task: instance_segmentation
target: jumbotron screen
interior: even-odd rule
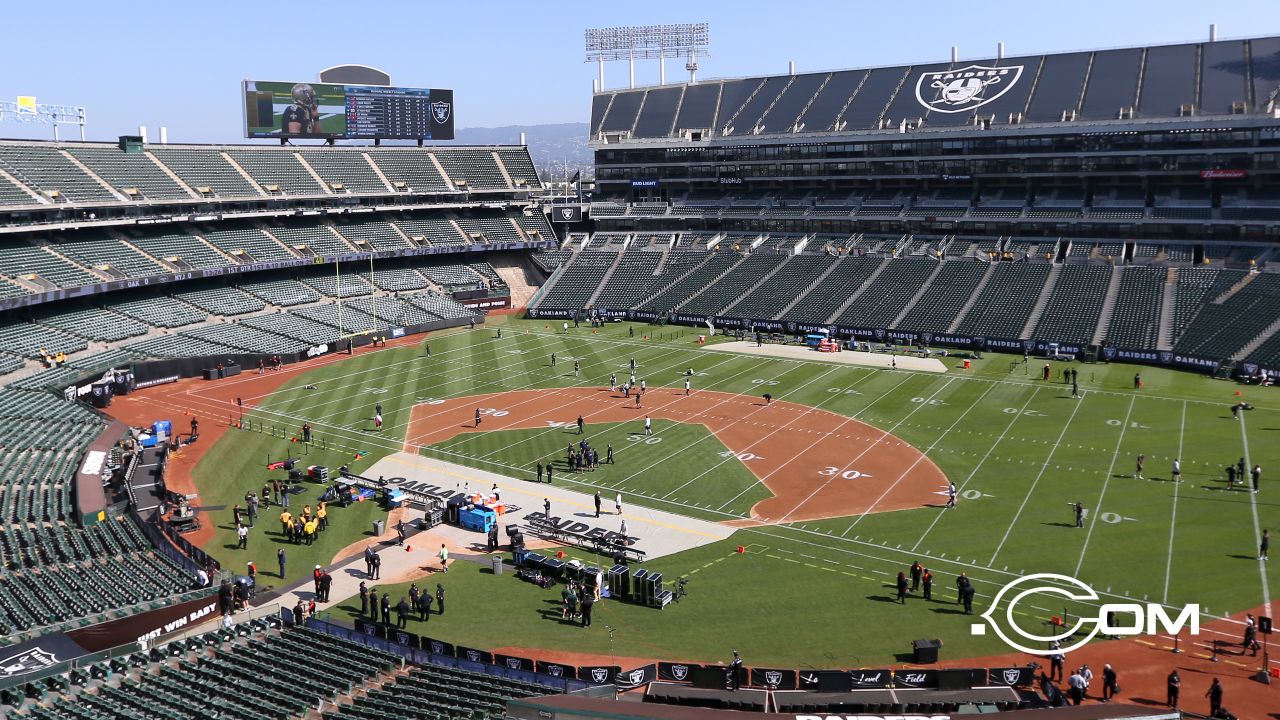
[[[246,137],[251,138],[397,139],[454,140],[453,90],[245,80],[244,85]]]

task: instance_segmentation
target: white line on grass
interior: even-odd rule
[[[1001,446],[1007,433],[1016,424],[1041,388],[1040,386],[1036,386],[1023,405],[1010,421],[957,489],[957,495],[963,492],[976,475],[978,471],[995,450]],[[930,524],[911,548],[912,553],[921,545],[927,536],[946,513],[938,512]]]
[[[1265,561],[1259,557],[1257,561],[1260,573],[1265,613],[1268,617],[1271,616],[1271,601]],[[1246,412],[1239,412],[1239,420],[1244,450],[1245,468],[1247,472],[1252,467],[1249,449],[1245,416]],[[1257,506],[1257,495],[1250,490],[1250,506],[1254,531],[1254,538],[1259,539],[1261,535],[1261,526]],[[1252,488],[1249,484],[1245,488]]]
[[[1132,413],[1137,397],[1133,395],[1126,412],[1116,446],[1104,478],[1104,482],[1090,519],[1086,535],[1075,570],[1074,575],[1079,576],[1080,572],[1091,538],[1094,529],[1101,514],[1101,509],[1117,459],[1120,453],[1125,434],[1129,426]]]
[[[908,414],[898,421],[889,430],[880,430],[881,435],[863,449],[847,463],[840,468],[841,472],[831,476],[831,478],[824,482],[798,503],[780,519],[776,523],[783,523],[797,510],[833,482],[840,478],[845,471],[883,441],[887,437],[891,437],[894,431],[922,408],[926,406],[949,386],[955,378],[948,378],[946,382],[929,396],[925,402],[918,403]],[[859,416],[887,394],[867,405],[853,417]],[[897,385],[890,389],[897,389]]]
[[[1034,479],[1032,484],[1019,507],[1018,510],[994,552],[987,566],[993,565],[1008,538],[1030,499],[1038,483],[1048,468],[1075,416],[1087,397],[1087,392],[1086,396],[1081,398],[1076,402],[1073,410],[1063,427],[1040,470]]]
[[[955,378],[962,381],[984,382],[1023,387],[1038,387],[1042,384],[1037,381],[1018,381],[989,377],[966,375],[956,375]],[[1190,399],[1144,393],[1144,399],[1177,402],[1186,402],[1204,405],[1220,406],[1221,402],[1206,400]],[[1094,394],[1123,397],[1130,397],[1133,393],[1114,390],[1107,390],[1096,387],[1087,391]],[[831,364],[831,361],[818,358],[810,359],[774,358],[779,361],[784,362],[812,364],[816,363]],[[598,342],[645,346],[643,342],[623,339],[599,338]],[[704,354],[711,353],[720,354],[724,352],[711,349],[689,348],[687,352]],[[909,370],[881,368],[886,372],[905,372],[913,374],[922,374]],[[1254,404],[1255,408],[1270,410],[1280,410],[1280,409]],[[544,331],[531,331],[530,334],[551,335]]]
[[[505,451],[524,443],[532,441],[554,432],[564,433],[566,427],[558,426],[544,428],[538,432],[479,456],[486,458]],[[764,367],[767,363],[749,367],[726,377],[718,379],[703,389],[707,390],[730,381],[742,375]],[[649,415],[678,403],[682,400],[689,400],[684,394],[679,394],[676,399],[642,409]],[[516,426],[522,419],[514,417],[510,423],[494,428],[490,431],[499,431],[509,429]],[[596,412],[589,412],[582,415],[584,423],[599,414],[606,412],[605,407]],[[539,401],[544,398],[539,397],[511,405],[503,406],[504,411],[530,402]],[[655,391],[652,395],[657,395],[657,389],[676,389],[668,386],[655,386],[649,389]],[[705,369],[710,370],[723,365],[727,361],[722,361]],[[610,400],[621,400],[610,394]],[[609,408],[615,407],[615,403],[610,403]],[[714,407],[727,400],[722,400]],[[651,394],[646,391],[645,395]],[[780,377],[781,373],[775,377]]]
[[[785,468],[796,458],[806,453],[813,447],[826,440],[833,434],[849,423],[854,421],[861,413],[901,385],[906,380],[904,378],[852,416],[846,416],[834,430],[823,434],[809,445],[794,454],[786,461],[773,470],[758,479],[722,505],[717,509],[723,509],[754,488],[758,485],[764,485],[766,480],[777,472]],[[743,449],[748,450],[785,429],[793,423],[807,416],[811,412],[830,400],[842,396],[838,394],[830,394],[827,398],[812,406],[804,412],[771,431],[765,436]],[[726,458],[725,460],[709,469],[697,477],[685,482],[680,488],[693,482],[722,464],[735,458]],[[827,373],[814,380],[824,377]]]
[[[951,431],[961,423],[964,419],[996,386],[990,384],[950,425],[925,448],[911,465],[899,474],[897,479],[887,488],[880,495],[868,508],[858,515],[854,522],[841,535],[846,535],[856,527],[867,515],[871,514],[880,501],[887,495],[921,462],[934,450]]]
[[[1167,604],[1169,591],[1174,542],[1174,535],[1176,527],[1177,509],[1180,482],[1172,482],[1173,488],[1173,498],[1171,516],[1171,522],[1166,563],[1164,584],[1161,604]],[[1177,458],[1181,461],[1183,449],[1187,404],[1184,400],[1181,412],[1180,426],[1178,444]]]

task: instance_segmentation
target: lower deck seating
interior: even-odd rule
[[[1129,266],[1121,269],[1119,290],[1105,337],[1108,342],[1118,347],[1135,349],[1156,348],[1162,316],[1163,295],[1168,273],[1164,267]]]
[[[1048,278],[1050,266],[1045,264],[999,263],[994,270],[993,274],[973,305],[958,325],[957,332],[973,336],[985,336],[1011,339],[1018,338],[1030,315]]]

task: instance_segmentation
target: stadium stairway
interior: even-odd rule
[[[751,257],[749,254],[744,254],[739,259],[718,275],[707,282],[705,286],[694,293],[672,308],[673,311],[677,311],[687,305],[692,301],[717,284],[728,275],[744,263],[747,259]],[[714,255],[710,252],[709,255]]]
[[[917,291],[888,326],[894,328],[898,327],[924,295],[930,288],[935,278],[944,266],[944,262],[938,262],[935,268],[925,280]]]
[[[866,279],[859,288],[850,295],[832,315],[824,320],[824,324],[829,324],[834,322],[836,318],[841,316],[863,293],[867,289],[875,282],[878,277],[889,265],[888,260],[880,263],[870,275]]]
[[[1111,324],[1121,283],[1121,278],[1124,268],[1120,266],[1113,266],[1110,280],[1102,306],[1098,322],[1090,344],[1099,345],[1106,336]]]
[[[766,283],[789,263],[791,258],[787,257],[783,262],[779,263],[767,272],[755,283],[744,291],[731,303],[718,314],[727,316],[731,315],[732,309]]]
[[[37,246],[44,249],[60,260],[75,267],[83,269],[93,276],[102,280],[110,280],[116,278],[111,278],[105,275],[96,268],[87,266],[69,257],[60,251],[56,245],[50,244]]]
[[[1177,266],[1170,266],[1168,272],[1166,282],[1164,286],[1162,299],[1161,318],[1158,333],[1157,350],[1170,351],[1173,347],[1173,323],[1175,304],[1176,290],[1178,283],[1178,270]]]
[[[814,288],[822,286],[827,279],[837,268],[840,264],[840,260],[838,257],[836,262],[831,263],[828,268],[811,283],[810,291]],[[800,294],[789,303],[778,313],[771,319],[778,319],[785,316],[808,295],[809,290]]]
[[[200,195],[169,167],[163,163],[149,150],[143,154],[166,175],[169,179],[186,192],[193,198],[199,199]]]
[[[1055,264],[1051,266],[1049,274],[1038,298],[1029,316],[1018,337],[1022,339],[1030,338],[1043,313],[1049,302],[1061,271],[1062,265]]]
[[[1218,297],[1209,300],[1210,304],[1220,305],[1226,302],[1233,296],[1240,291],[1259,276],[1257,273],[1251,272],[1245,274],[1240,280]]]
[[[69,152],[65,150],[58,150],[58,153],[67,159],[81,171],[107,190],[120,201],[126,201],[126,198],[100,176],[85,165],[77,158]]]
[[[1231,359],[1237,361],[1243,361],[1251,355],[1260,347],[1274,336],[1278,332],[1280,332],[1280,318],[1276,318],[1278,319],[1272,323],[1264,330],[1236,352],[1231,355]]]
[[[292,153],[298,162],[307,172],[323,189],[326,194],[334,194],[332,187],[315,169],[310,163],[308,163],[301,153],[296,152]]]
[[[267,194],[260,185],[240,164],[236,162],[228,152],[220,150],[219,155],[237,171],[242,177],[259,195],[266,196]]]
[[[951,323],[946,330],[947,334],[956,332],[966,316],[970,311],[994,274],[996,263],[989,263],[987,268],[983,276],[975,287],[968,300],[960,309]]]
[[[386,188],[388,192],[394,192],[394,187],[392,183],[382,170],[373,159],[371,155],[367,153],[361,153],[364,159],[375,175],[379,178]]]
[[[666,290],[680,282],[690,275],[696,272],[715,255],[711,252],[707,252],[702,260],[691,264],[688,270],[682,273],[677,277],[673,279],[669,283],[665,283],[639,302],[635,303],[633,307],[640,308],[646,308],[657,297],[663,294]],[[659,268],[664,267],[666,258],[659,264]],[[655,270],[655,278],[662,277]]]
[[[626,249],[621,252],[618,252],[614,260],[601,278],[598,285],[585,303],[585,307],[591,308],[595,306],[597,299],[608,284],[612,276],[621,263],[623,258],[626,254]]]

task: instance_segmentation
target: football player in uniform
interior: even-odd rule
[[[292,86],[291,93],[294,104],[289,106],[284,112],[282,120],[282,129],[284,134],[295,135],[307,135],[319,133],[319,114],[317,100],[315,91],[310,84],[299,83]]]

